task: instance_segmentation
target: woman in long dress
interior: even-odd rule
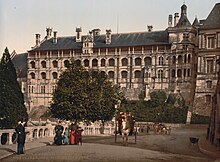
[[[76,144],[76,140],[77,136],[76,138],[77,130],[77,125],[76,125],[72,123],[70,126],[70,144],[72,145]]]

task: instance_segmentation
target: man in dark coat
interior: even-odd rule
[[[18,125],[15,129],[15,130],[17,134],[17,144],[18,142],[17,149],[17,154],[24,154],[24,146],[26,137],[24,124],[26,124],[22,121],[20,121],[19,120]]]
[[[55,126],[55,134],[56,134],[54,138],[54,141],[56,145],[61,145],[63,140],[63,135],[62,135],[64,128],[61,124],[61,120],[60,122],[59,120],[58,125]]]

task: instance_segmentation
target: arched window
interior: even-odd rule
[[[140,70],[136,70],[135,73],[135,78],[141,78],[141,71]]]
[[[41,73],[41,78],[44,79],[46,79],[46,73],[44,72]]]
[[[159,65],[163,65],[163,57],[161,55],[159,58]]]
[[[109,66],[115,66],[115,61],[112,57],[110,60],[109,58]]]
[[[70,63],[69,64],[69,60],[65,60],[64,62],[64,66],[67,67],[68,67]]]
[[[35,79],[35,73],[32,72],[30,73],[31,79]]]
[[[57,79],[58,78],[58,74],[55,72],[52,73],[53,79]]]
[[[52,63],[54,68],[57,68],[58,67],[58,63],[55,59]]]
[[[75,61],[77,67],[78,65],[78,68],[81,64],[81,59],[80,61],[79,59]]]
[[[92,62],[92,67],[97,67],[98,65],[98,60],[97,59],[93,59]]]
[[[35,68],[35,62],[33,61],[30,62],[31,68]]]
[[[182,73],[181,69],[178,69],[177,72],[177,77],[180,78],[182,77]]]
[[[176,57],[174,55],[172,59],[172,64],[176,64]]]
[[[188,63],[192,62],[191,61],[191,56],[192,55],[188,54]]]
[[[101,67],[105,67],[106,64],[106,60],[105,59],[101,59]]]
[[[101,77],[104,78],[106,77],[106,75],[105,71],[101,71]]]
[[[145,62],[145,66],[151,66],[152,64],[152,59],[149,57],[145,57],[144,62]]]
[[[135,66],[140,66],[141,64],[141,58],[136,58],[135,61]]]
[[[188,77],[192,76],[191,75],[191,70],[190,69],[186,70],[188,71],[187,74]]]
[[[85,67],[89,67],[89,60],[87,59],[84,60],[84,65]]]
[[[178,64],[182,64],[183,63],[182,56],[180,54],[178,57]]]
[[[46,61],[42,61],[41,64],[42,68],[46,68]]]
[[[108,76],[110,79],[114,79],[114,71],[109,71],[108,74]]]
[[[120,61],[122,62],[122,66],[127,66],[128,64],[128,59],[126,58],[124,58]]]
[[[122,70],[121,75],[123,79],[127,78],[127,71],[123,71]]]
[[[184,58],[184,63],[187,63],[187,55],[185,53]]]
[[[184,69],[183,74],[184,78],[185,77],[187,76],[187,71],[188,70]]]
[[[159,70],[158,73],[158,81],[162,81],[163,77],[163,70]]]
[[[173,74],[171,74],[172,78],[175,78],[176,73],[174,68],[171,73]]]

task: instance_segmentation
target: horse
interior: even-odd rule
[[[127,119],[127,118],[123,119],[122,120],[121,133],[122,133],[123,145],[126,145],[127,147],[128,143],[128,137],[129,133],[131,130],[130,124],[128,120]]]

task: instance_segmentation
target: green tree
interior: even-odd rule
[[[26,122],[28,120],[28,116],[27,111],[24,104],[24,99],[22,91],[21,93],[21,88],[17,80],[17,76],[16,71],[12,62],[10,56],[8,49],[6,48],[3,54],[3,56],[0,63],[0,127],[3,128],[12,128],[16,126],[18,121],[22,119]]]
[[[106,76],[101,75],[99,71],[86,70],[82,65],[78,65],[74,60],[67,69],[67,70],[62,73],[58,82],[57,87],[53,94],[52,105],[51,103],[50,110],[54,117],[61,119],[69,120],[77,122],[80,121],[93,121],[100,120],[105,121],[109,120],[113,117],[115,109],[114,106],[119,98],[119,94],[118,90],[112,83],[108,81]]]

